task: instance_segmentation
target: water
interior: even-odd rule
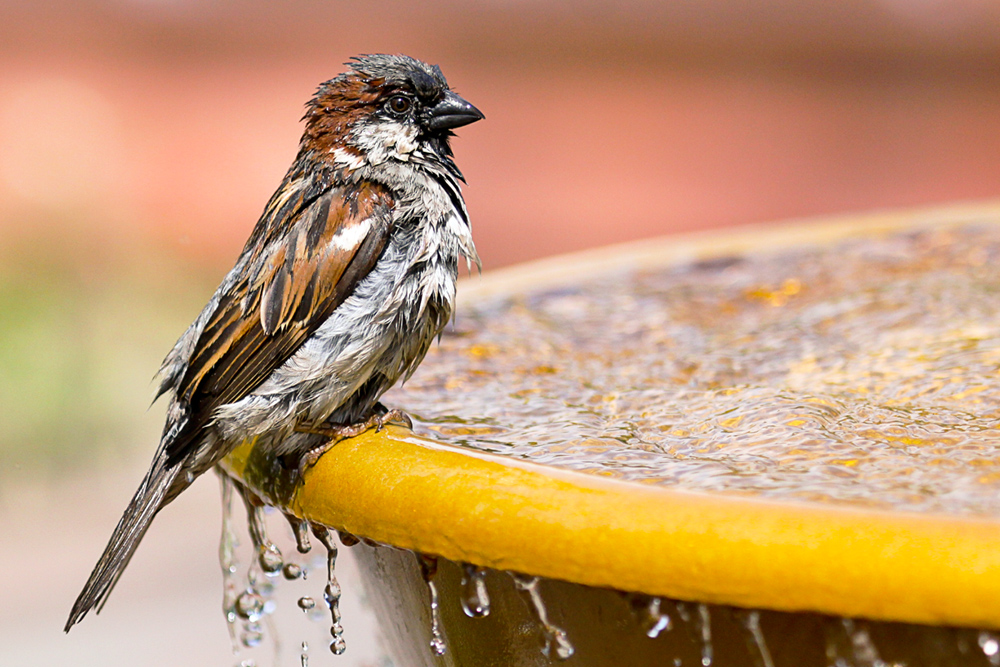
[[[431,649],[435,655],[443,655],[446,651],[446,644],[441,629],[441,624],[439,604],[439,595],[434,578],[437,572],[437,558],[420,554],[416,554],[420,565],[423,578],[428,588],[430,597],[429,606],[431,617],[431,639],[429,643]]]
[[[324,598],[330,610],[332,619],[330,632],[332,639],[329,650],[336,655],[342,655],[346,650],[346,643],[343,636],[344,629],[341,623],[341,616],[339,605],[341,594],[341,588],[335,573],[335,568],[338,552],[337,546],[329,529],[319,525],[312,525],[313,535],[327,548],[327,584],[324,590]]]
[[[987,658],[990,665],[1000,665],[1000,642],[995,634],[983,631],[979,633],[978,640],[978,644],[983,653]]]
[[[703,667],[711,667],[713,662],[714,654],[711,631],[711,619],[709,607],[705,604],[697,604],[697,610],[698,614],[697,619],[697,626],[700,632],[701,648],[701,663]]]
[[[248,492],[242,493],[247,513],[248,527],[251,539],[257,552],[258,563],[262,571],[269,576],[276,576],[282,571],[283,559],[280,549],[268,538],[264,516],[264,507],[259,499]]]
[[[285,513],[285,517],[292,529],[293,534],[295,538],[297,551],[302,554],[310,552],[311,546],[308,534],[309,528],[309,523],[289,513]]]
[[[659,597],[650,597],[644,611],[646,616],[641,623],[646,636],[653,639],[657,638],[661,633],[672,629],[672,622],[670,617],[662,608],[663,600]]]
[[[952,231],[924,231],[838,243],[827,248],[766,252],[645,272],[626,271],[589,278],[572,287],[484,300],[461,309],[457,334],[446,334],[405,387],[393,389],[384,401],[409,411],[419,432],[445,441],[575,470],[680,488],[927,512],[994,516],[1000,513],[1000,264],[1000,226],[969,226]]]
[[[539,590],[539,578],[514,573],[510,573],[516,588],[523,593],[544,633],[545,639],[543,653],[547,658],[554,653],[555,657],[560,660],[567,660],[574,654],[575,650],[564,630],[554,625],[549,619],[548,612]]]
[[[760,624],[760,612],[755,610],[740,610],[735,613],[741,625],[745,628],[749,635],[749,641],[748,642],[756,667],[774,667],[774,663],[764,637]]]
[[[238,546],[238,540],[232,525],[232,505],[233,483],[228,476],[220,473],[219,477],[222,499],[222,527],[219,550],[220,567],[222,571],[223,591],[222,607],[230,638],[233,655],[239,655],[240,647],[236,625],[237,617],[235,612],[236,602],[239,592],[236,582],[236,574],[238,570],[238,563],[236,557],[236,550]]]
[[[248,589],[239,596],[236,601],[235,608],[238,617],[248,621],[255,622],[259,620],[263,613],[264,605],[263,598],[252,589]]]
[[[480,618],[490,615],[490,601],[485,582],[486,569],[470,564],[463,564],[461,603],[464,613],[471,618]]]

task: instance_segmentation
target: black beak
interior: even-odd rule
[[[430,118],[427,126],[432,130],[440,131],[458,128],[485,118],[484,114],[463,98],[452,92],[448,91],[442,100],[430,109]]]

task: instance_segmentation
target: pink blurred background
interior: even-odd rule
[[[487,121],[462,130],[455,146],[486,268],[607,243],[679,231],[855,210],[997,196],[1000,184],[1000,5],[990,0],[853,0],[835,3],[766,0],[753,3],[712,0],[695,3],[530,1],[395,3],[263,2],[196,2],[192,0],[120,0],[113,2],[7,3],[0,26],[0,243],[49,225],[76,225],[108,245],[139,235],[162,249],[227,268],[295,153],[303,104],[319,82],[336,74],[350,55],[382,51],[407,53],[441,65],[453,86],[486,112]]]
[[[160,515],[103,614],[62,637],[64,616],[149,461],[162,423],[162,404],[146,412],[152,392],[148,379],[232,262],[296,151],[303,105],[320,82],[342,71],[345,59],[366,52],[403,52],[441,65],[452,85],[487,114],[486,121],[461,129],[453,147],[470,184],[465,192],[486,269],[617,241],[788,218],[1000,196],[1000,4],[993,0],[709,0],[667,3],[650,0],[522,0],[383,2],[135,0],[0,2],[0,532],[18,567],[0,586],[0,665],[233,664],[219,603],[217,490],[208,475]],[[365,621],[347,555],[344,578],[349,651],[337,665],[378,665],[373,620]]]

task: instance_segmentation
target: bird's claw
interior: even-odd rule
[[[403,411],[395,408],[390,410],[378,405],[374,414],[364,421],[353,424],[341,425],[334,425],[327,423],[318,423],[301,420],[293,427],[296,432],[320,435],[327,437],[328,441],[306,453],[300,463],[300,469],[304,470],[312,465],[330,448],[342,440],[358,436],[368,430],[374,428],[376,432],[381,432],[387,424],[394,423],[412,429],[413,425],[410,417]]]
[[[412,431],[413,425],[412,420],[406,413],[399,409],[395,408],[376,416],[377,422],[375,431],[380,432],[387,423],[394,423],[404,426]]]

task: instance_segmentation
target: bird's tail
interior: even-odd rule
[[[171,493],[171,488],[182,466],[177,464],[169,465],[158,456],[156,461],[143,480],[116,527],[102,555],[73,606],[64,630],[67,632],[96,606],[98,613],[133,555],[159,509],[177,493]]]

